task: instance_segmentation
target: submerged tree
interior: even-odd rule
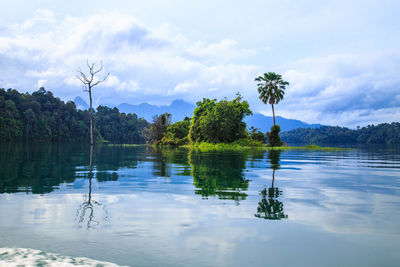
[[[273,72],[268,72],[263,75],[256,78],[255,81],[257,81],[258,91],[260,95],[259,97],[263,102],[265,104],[269,103],[272,107],[273,118],[274,126],[276,125],[275,120],[274,104],[278,104],[282,100],[284,96],[284,91],[289,84],[289,83],[283,80],[281,75],[277,74]]]
[[[89,74],[84,73],[79,67],[78,71],[78,75],[76,76],[82,83],[85,92],[88,92],[89,96],[90,104],[90,109],[89,113],[90,117],[90,142],[92,146],[93,144],[93,118],[92,97],[92,88],[100,83],[104,82],[109,75],[109,73],[106,74],[102,79],[98,79],[95,75],[102,71],[103,68],[102,61],[98,67],[96,63],[91,63],[90,65],[88,61],[87,62],[87,66],[89,70]]]

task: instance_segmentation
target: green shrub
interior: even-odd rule
[[[281,146],[282,144],[281,138],[280,138],[279,134],[280,130],[280,126],[279,125],[275,125],[271,127],[271,132],[267,132],[268,141],[270,146],[275,147]]]
[[[233,142],[232,145],[237,146],[235,145],[242,147],[259,147],[264,145],[259,141],[243,138],[242,138]]]
[[[187,136],[183,138],[179,139],[180,138],[171,138],[168,136],[164,136],[161,141],[155,144],[157,146],[163,146],[176,147],[186,145],[188,144],[188,138]]]
[[[266,138],[264,134],[260,131],[259,132],[259,128],[254,128],[252,125],[249,130],[249,138],[255,141],[262,142],[260,143],[264,143],[266,142]]]

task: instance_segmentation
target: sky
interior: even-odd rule
[[[76,97],[88,98],[76,76],[78,67],[86,71],[86,61],[102,63],[104,67],[103,75],[110,73],[106,81],[93,89],[94,104],[117,105],[121,103],[138,104],[144,102],[159,105],[169,104],[175,99],[182,99],[193,104],[203,98],[232,99],[239,91],[250,104],[252,111],[272,115],[271,107],[262,103],[258,96],[255,78],[266,72],[277,72],[290,84],[286,89],[284,99],[275,107],[276,115],[307,122],[352,127],[400,120],[400,1],[339,0],[333,1],[271,1],[267,0],[229,1],[222,0],[186,1],[180,0],[158,1],[154,0],[140,1],[52,1],[48,0],[26,1],[17,0],[7,1],[0,0],[0,88],[13,88],[23,92],[33,92],[42,86],[64,100],[72,100]]]

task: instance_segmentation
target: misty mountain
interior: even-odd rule
[[[273,117],[271,116],[266,116],[260,113],[254,113],[253,115],[245,118],[244,121],[247,123],[248,127],[252,126],[256,128],[258,128],[264,133],[265,133],[270,130],[273,125]],[[276,116],[275,118],[276,120],[276,124],[280,125],[281,131],[281,132],[288,131],[293,129],[302,128],[318,128],[322,126],[323,125],[317,124],[309,124],[299,120],[291,119],[287,119],[280,116]]]
[[[74,99],[75,106],[76,104],[77,109],[84,110],[89,109],[89,105],[79,96]]]
[[[172,114],[172,121],[174,122],[183,120],[186,117],[192,117],[195,106],[183,100],[178,99],[173,101],[170,105],[166,105],[160,106],[143,103],[136,105],[126,103],[122,103],[117,106],[120,112],[127,113],[134,113],[141,117],[145,118],[148,122],[152,122],[153,116],[162,114],[167,112]],[[252,126],[259,129],[264,133],[271,130],[270,129],[273,124],[273,118],[269,116],[266,116],[260,113],[254,113],[253,115],[245,118],[244,120],[247,124],[248,128]],[[299,128],[318,128],[323,125],[317,124],[309,124],[299,120],[291,119],[287,119],[277,115],[276,119],[276,123],[280,125],[281,129],[281,132]],[[75,97],[75,103],[79,109],[84,109],[89,108],[88,104],[80,97]],[[112,106],[106,105],[112,107]]]
[[[136,113],[140,117],[144,117],[147,121],[152,122],[153,116],[162,114],[167,112],[172,114],[172,121],[174,122],[183,120],[186,117],[192,117],[193,111],[195,107],[194,105],[179,99],[173,101],[170,105],[157,106],[146,103],[142,103],[138,105],[134,105],[123,103],[117,106],[120,112],[129,113]]]

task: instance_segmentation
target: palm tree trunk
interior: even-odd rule
[[[273,169],[272,178],[272,184],[271,188],[274,188],[274,184],[275,174],[275,169]]]
[[[274,106],[275,105],[271,104],[272,105],[272,109],[273,117],[274,127],[276,125],[275,120]]]

